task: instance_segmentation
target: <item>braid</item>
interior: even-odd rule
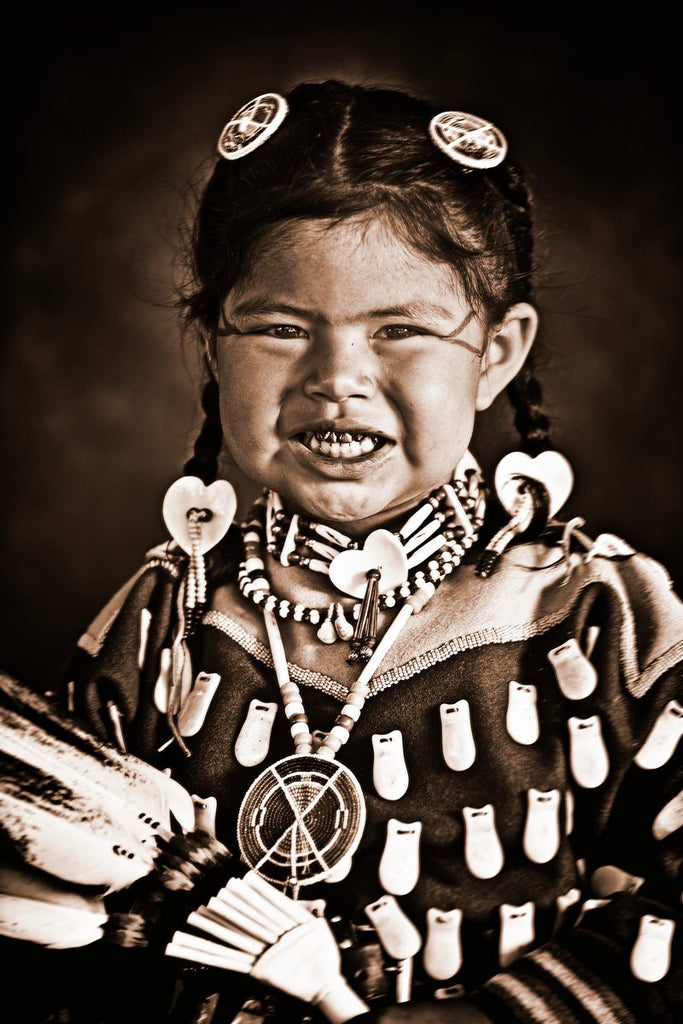
[[[513,161],[507,160],[489,176],[506,202],[506,214],[510,234],[515,250],[516,273],[511,279],[508,303],[532,300],[533,252],[532,198],[520,170]],[[533,360],[530,355],[521,370],[506,389],[507,397],[515,412],[514,425],[521,437],[523,450],[532,456],[550,447],[548,433],[551,421],[542,408],[543,396],[541,385],[535,375]]]
[[[218,463],[218,458],[223,442],[223,436],[220,415],[218,383],[211,374],[206,381],[202,390],[201,403],[205,416],[203,424],[194,444],[194,452],[191,458],[184,464],[184,474],[200,477],[207,486],[216,479]]]
[[[541,385],[535,376],[532,358],[528,357],[522,369],[507,387],[506,392],[509,401],[515,411],[514,424],[522,440],[522,449],[530,455],[534,456],[550,447],[549,435],[550,419],[542,408],[543,395]]]

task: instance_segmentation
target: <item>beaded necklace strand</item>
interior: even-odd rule
[[[365,602],[357,602],[348,610],[338,599],[321,608],[314,608],[279,597],[273,592],[266,568],[266,551],[284,566],[296,565],[329,576],[330,565],[339,554],[359,547],[358,543],[337,530],[302,516],[286,512],[278,495],[266,491],[255,502],[241,528],[245,555],[238,572],[238,584],[243,597],[283,619],[305,622],[316,628],[318,639],[327,644],[338,638],[351,641],[357,631],[344,616],[349,611],[356,623],[361,619]],[[457,478],[434,491],[395,534],[406,553],[408,576],[399,586],[378,592],[375,608],[389,609],[406,600],[427,583],[438,587],[460,562],[467,549],[475,543],[484,517],[485,499],[478,473],[471,473],[468,481]],[[366,635],[373,636],[373,624],[371,620],[367,625]]]

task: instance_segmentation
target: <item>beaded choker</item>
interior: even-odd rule
[[[267,491],[256,500],[241,528],[245,555],[237,577],[242,596],[281,618],[304,622],[315,628],[319,641],[331,644],[338,638],[352,643],[348,661],[369,660],[377,643],[377,610],[394,608],[426,586],[432,593],[460,562],[466,550],[475,542],[484,517],[485,500],[479,468],[468,452],[454,474],[452,482],[435,489],[395,533],[380,529],[372,532],[362,546],[337,530],[303,516],[286,512],[278,495]],[[266,568],[266,551],[284,566],[299,566],[327,576],[340,593],[357,599],[350,607],[338,599],[323,607],[310,607],[281,598],[273,592]]]

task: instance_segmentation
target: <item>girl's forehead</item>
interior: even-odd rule
[[[331,297],[342,291],[349,299],[355,292],[359,297],[375,295],[402,296],[406,291],[418,294],[430,291],[461,300],[463,293],[458,277],[451,265],[431,259],[396,231],[385,216],[358,215],[340,220],[322,219],[299,219],[279,222],[264,230],[253,247],[246,274],[227,297],[230,303],[253,291],[286,291],[313,290],[317,295]]]

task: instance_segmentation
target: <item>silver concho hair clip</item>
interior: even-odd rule
[[[459,111],[444,111],[434,116],[429,125],[429,133],[432,140],[449,158],[467,168],[484,170],[498,166],[504,159],[508,149],[506,138],[498,128],[489,122],[472,114]]]
[[[222,130],[217,145],[218,154],[228,160],[238,160],[259,147],[276,132],[288,114],[289,108],[284,97],[276,93],[267,93],[258,96],[244,105],[231,117]]]

